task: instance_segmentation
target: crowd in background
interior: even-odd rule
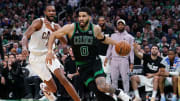
[[[11,98],[10,92],[13,92],[14,98],[32,97],[32,95],[28,95],[30,91],[27,89],[29,85],[33,83],[33,84],[38,86],[39,82],[41,82],[37,75],[32,73],[28,66],[28,59],[21,54],[22,50],[21,37],[22,39],[23,34],[35,18],[43,17],[43,9],[44,5],[50,3],[55,5],[57,11],[57,16],[56,20],[61,26],[72,23],[77,20],[78,16],[76,12],[80,6],[87,5],[92,11],[92,23],[98,24],[98,16],[105,16],[106,24],[115,30],[116,30],[115,22],[119,19],[124,19],[126,22],[126,31],[132,35],[137,43],[141,45],[141,51],[147,54],[150,54],[150,49],[151,45],[156,44],[158,45],[160,49],[159,56],[163,57],[167,56],[168,49],[174,49],[180,52],[180,13],[180,0],[0,0],[0,43],[2,47],[0,47],[1,58],[0,59],[0,98]],[[64,65],[66,74],[71,74],[76,73],[76,69],[68,68],[70,67],[74,67],[73,63],[74,59],[71,56],[71,48],[62,46],[58,46],[55,50],[56,54]],[[135,58],[134,66],[143,64]],[[63,11],[64,9],[65,13],[59,16],[59,12]],[[70,80],[72,79],[72,75],[67,75]],[[33,98],[40,98],[40,96],[38,95]],[[34,79],[29,83],[29,79]],[[36,78],[36,82],[32,82],[34,81]],[[178,54],[180,57],[180,53]],[[78,87],[75,88],[79,89]]]

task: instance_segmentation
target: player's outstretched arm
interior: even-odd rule
[[[61,38],[65,36],[64,35],[68,34],[72,34],[69,32],[71,32],[72,24],[67,24],[69,25],[66,25],[60,29],[59,29],[51,34],[48,41],[48,53],[46,57],[46,63],[52,64],[52,59],[54,59],[54,56],[52,52],[52,47],[55,39],[63,39]]]
[[[32,34],[36,31],[37,31],[41,28],[42,24],[42,21],[39,19],[35,19],[37,20],[34,20],[30,26],[28,28],[24,34],[22,40],[22,50],[23,48],[22,54],[27,56],[28,54],[27,47],[28,49],[28,40]]]
[[[136,43],[133,44],[134,48],[134,52],[137,57],[141,59],[143,59],[143,53],[139,51],[138,46],[138,44]]]
[[[102,34],[101,29],[97,24],[96,26],[94,25],[95,26],[94,29],[95,35],[97,39],[102,41],[103,43],[108,44],[116,45],[118,42],[115,40],[113,40],[109,37],[108,36],[106,37]]]

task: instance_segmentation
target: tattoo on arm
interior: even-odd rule
[[[114,89],[111,85],[107,84],[104,77],[100,77],[96,79],[97,88],[98,87],[99,87],[103,88],[103,92],[113,94],[115,91],[115,87]]]

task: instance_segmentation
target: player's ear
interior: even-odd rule
[[[93,20],[92,19],[91,15],[90,17],[89,15],[89,21]]]

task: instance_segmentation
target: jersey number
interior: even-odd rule
[[[81,46],[80,48],[81,56],[88,56],[89,55],[88,48],[87,46]]]

